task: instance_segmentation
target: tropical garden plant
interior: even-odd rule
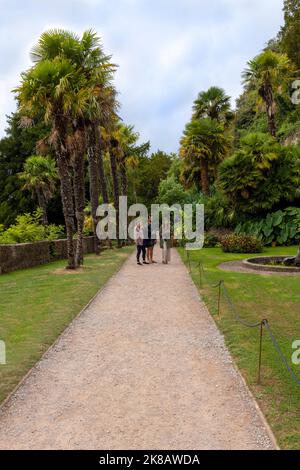
[[[23,172],[19,173],[19,177],[23,182],[23,190],[30,190],[37,199],[38,205],[42,211],[42,221],[44,225],[48,225],[47,204],[54,194],[56,189],[56,184],[58,177],[55,162],[50,156],[46,157],[38,155],[34,155],[27,158],[25,162]]]
[[[254,236],[264,243],[264,245],[291,245],[300,242],[300,208],[294,207],[289,207],[284,210],[280,210],[268,214],[265,218],[258,220],[249,220],[243,223],[238,224],[235,230],[235,232],[239,235],[245,234]]]
[[[28,213],[17,216],[16,223],[5,230],[3,226],[0,226],[0,244],[11,244],[31,242],[46,240],[54,240],[65,237],[64,226],[59,226],[52,224],[45,226],[43,223],[43,211],[39,209],[32,213]]]
[[[264,105],[268,123],[268,129],[271,136],[275,137],[277,129],[276,122],[276,94],[282,94],[287,91],[295,70],[287,55],[282,53],[278,53],[268,49],[248,62],[248,68],[244,70],[243,75],[244,83],[251,89],[257,90],[257,103],[259,107],[262,103]]]

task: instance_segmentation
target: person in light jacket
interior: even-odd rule
[[[146,262],[146,248],[144,242],[144,229],[141,223],[139,222],[138,222],[134,230],[134,239],[136,244],[137,250],[136,259],[137,257],[137,263],[138,265],[142,265],[141,261],[140,263],[140,257],[142,253],[143,264],[150,264]]]
[[[160,237],[160,247],[162,250],[162,263],[164,264],[168,264],[171,260],[171,249],[172,243],[170,229],[170,225],[168,222],[164,222],[161,226],[159,231]]]

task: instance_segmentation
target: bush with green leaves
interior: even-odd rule
[[[204,247],[207,248],[212,248],[216,247],[219,242],[219,240],[215,233],[208,232],[206,234],[205,232],[204,243]]]
[[[241,139],[240,149],[231,157],[223,161],[219,168],[219,185],[232,207],[241,215],[264,215],[276,207],[299,200],[300,196],[300,148],[295,146],[283,147],[273,138],[266,134],[257,133],[247,135]]]
[[[250,235],[239,235],[232,233],[234,234],[229,234],[222,237],[221,242],[221,247],[224,252],[235,253],[261,253],[263,250],[263,243],[254,236]]]
[[[237,223],[236,218],[236,213],[233,207],[230,207],[229,203],[226,197],[219,191],[213,188],[211,196],[206,196],[202,195],[200,199],[197,200],[198,204],[204,204],[205,214],[205,226],[206,230],[213,228],[228,228],[233,229]]]
[[[41,223],[42,211],[39,209],[31,214],[27,213],[22,215],[17,216],[15,224],[10,226],[7,230],[4,230],[3,225],[0,229],[0,244],[13,244],[31,242],[46,240],[55,240],[64,237],[64,226],[51,225],[45,226]]]
[[[268,214],[267,217],[259,220],[250,221],[237,225],[235,232],[239,235],[245,234],[249,235],[253,235],[266,245],[276,244],[281,245],[291,245],[299,242],[300,238],[300,208],[294,207],[289,207],[284,210],[279,210],[273,213]]]
[[[170,205],[177,204],[184,204],[189,202],[189,197],[187,192],[183,187],[176,179],[174,175],[170,175],[165,179],[160,182],[159,187],[157,201],[160,204],[166,204]]]

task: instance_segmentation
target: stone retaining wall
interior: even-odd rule
[[[17,244],[0,244],[0,274],[14,271],[20,269],[28,268],[47,263],[53,261],[67,258],[67,240],[57,240],[55,241],[43,241],[31,243]],[[84,254],[93,252],[94,248],[94,236],[89,237],[84,237],[83,244]]]

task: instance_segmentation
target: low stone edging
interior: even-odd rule
[[[0,244],[0,274],[15,271],[15,270],[28,268],[58,260],[67,259],[67,239],[59,239],[61,240],[49,241],[42,241],[30,243],[14,244]],[[94,236],[84,237],[83,242],[83,248],[84,254],[91,253],[94,251]]]
[[[248,268],[257,271],[266,271],[286,273],[300,273],[300,268],[291,266],[280,266],[265,264],[271,260],[275,262],[280,262],[289,257],[288,255],[284,256],[263,256],[259,257],[249,258],[245,260],[242,260],[243,264]]]

